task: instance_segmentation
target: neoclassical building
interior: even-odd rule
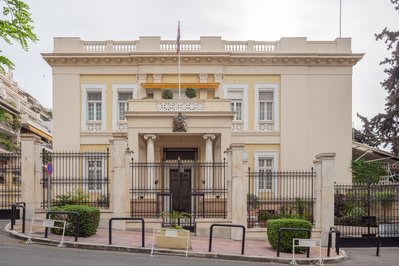
[[[198,40],[181,40],[180,55],[180,79],[175,40],[163,40],[159,37],[142,37],[133,41],[85,41],[78,38],[54,38],[54,51],[41,55],[52,68],[53,78],[53,121],[54,151],[104,151],[109,145],[114,133],[126,132],[127,138],[126,146],[131,150],[135,161],[147,162],[179,159],[199,161],[221,161],[231,143],[245,143],[245,156],[250,167],[257,170],[310,169],[316,154],[329,152],[336,153],[336,181],[351,180],[350,163],[352,156],[351,120],[352,104],[352,68],[364,55],[351,52],[351,38],[338,38],[332,41],[309,41],[305,38],[282,38],[278,41],[228,41],[218,37],[202,37]],[[194,88],[196,96],[190,100],[184,92],[189,88]],[[163,90],[172,90],[173,99],[162,99]]]

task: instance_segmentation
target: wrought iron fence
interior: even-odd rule
[[[227,166],[227,162],[208,162],[186,161],[140,162],[134,162],[132,159],[131,166],[131,215],[135,217],[157,218],[164,217],[164,224],[170,224],[170,218],[167,214],[173,211],[182,212],[189,214],[189,218],[184,218],[180,219],[180,224],[184,226],[192,226],[196,218],[225,218],[227,214],[226,206],[227,202],[227,183],[226,185]]]
[[[248,168],[248,193],[247,198],[248,228],[259,227],[265,227],[267,220],[279,218],[302,218],[313,222],[313,205],[315,200],[313,191],[315,175],[313,168],[309,171],[252,171]]]
[[[355,184],[335,184],[335,208],[334,212],[335,218],[335,225],[341,233],[341,237],[346,238],[363,238],[380,236],[381,237],[399,237],[399,183],[385,184],[377,184],[367,183]]]
[[[109,208],[110,204],[109,183],[109,151],[103,152],[67,152],[51,153],[43,149],[41,156],[43,168],[43,177],[41,181],[43,191],[41,208],[48,208],[50,202],[50,206],[59,206],[71,204],[92,206],[102,208]]]
[[[11,212],[12,204],[20,201],[21,193],[21,156],[19,152],[17,153],[0,153],[0,217],[7,218]]]

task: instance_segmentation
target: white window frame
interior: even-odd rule
[[[224,99],[230,99],[228,95],[229,95],[229,92],[241,92],[243,96],[242,103],[242,120],[235,120],[238,121],[243,121],[244,125],[244,130],[248,130],[248,123],[249,119],[248,114],[249,114],[248,109],[248,84],[246,83],[239,83],[241,84],[235,83],[224,83],[223,86]]]
[[[278,84],[270,83],[256,83],[254,84],[255,102],[255,108],[254,117],[255,129],[259,131],[259,110],[260,106],[259,101],[259,93],[262,92],[272,92],[273,94],[273,114],[272,121],[269,121],[274,123],[274,130],[277,131],[279,130],[279,86]]]
[[[99,193],[106,192],[104,188],[105,188],[106,184],[105,182],[102,182],[101,187],[101,189],[97,189],[97,183],[96,185],[95,183],[96,189],[89,189],[89,161],[100,161],[101,163],[101,176],[104,181],[105,176],[106,177],[105,173],[106,161],[108,159],[102,156],[97,157],[95,156],[89,156],[83,160],[83,172],[84,170],[83,177],[83,184],[84,184],[83,188],[85,192],[92,192]]]
[[[243,109],[242,111],[243,104],[243,100],[241,99],[231,99],[231,103],[232,105],[233,104],[233,109],[237,109],[238,103],[242,104],[241,105],[240,115],[241,119],[236,119],[237,115],[237,110],[230,110],[236,113],[234,117],[233,121],[243,121]],[[231,104],[230,106],[230,107],[232,106]]]
[[[274,172],[278,171],[278,152],[276,151],[256,151],[255,150],[254,155],[255,172],[259,172],[259,159],[272,159],[273,167],[272,171]],[[274,192],[277,191],[277,174],[272,182],[274,185],[271,190],[269,189],[259,189],[259,183],[258,178],[255,178],[254,181],[255,191],[259,191],[263,192],[266,191],[270,191]]]
[[[88,110],[87,97],[88,92],[101,92],[101,117],[102,131],[106,131],[106,84],[83,84],[81,85],[82,97],[82,111],[81,126],[81,130],[83,131],[87,131],[88,114]]]
[[[137,84],[125,84],[115,83],[113,84],[112,84],[113,104],[112,103],[113,109],[113,116],[112,114],[113,119],[112,126],[113,126],[113,130],[117,130],[117,124],[119,120],[118,105],[118,93],[121,92],[130,92],[132,93],[133,99],[137,99],[138,95],[137,94]]]

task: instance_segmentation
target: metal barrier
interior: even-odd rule
[[[213,227],[217,226],[218,227],[234,227],[241,228],[243,229],[242,242],[241,254],[244,255],[245,239],[245,232],[246,230],[244,226],[243,225],[225,224],[213,224],[210,226],[210,230],[209,247],[208,252],[211,252],[212,247],[213,231]]]
[[[11,231],[12,229],[13,231],[16,220],[17,212],[18,207],[23,209],[22,222],[22,233],[25,233],[26,212],[26,203],[24,202],[17,202],[12,205],[11,216]]]
[[[336,254],[339,255],[340,243],[340,231],[338,230],[334,227],[330,227],[330,230],[328,236],[328,242],[327,257],[330,257],[330,249],[332,246],[332,234],[335,233],[335,244]]]
[[[307,237],[310,238],[311,234],[311,230],[310,229],[302,228],[280,228],[278,231],[277,249],[277,257],[281,256],[280,255],[280,247],[281,233],[285,231],[305,232],[309,233]],[[309,258],[309,253],[310,249],[308,247],[307,249],[307,258]]]
[[[78,242],[79,231],[80,227],[80,215],[78,212],[60,211],[48,211],[46,214],[46,219],[50,219],[49,218],[51,214],[59,214],[74,215],[75,217],[76,226],[75,231],[75,242]],[[47,238],[48,234],[48,229],[46,226],[45,231],[45,238]]]
[[[128,217],[124,218],[122,217],[118,217],[116,218],[111,218],[109,221],[109,245],[112,245],[112,221],[115,220],[124,220],[137,221],[141,221],[142,227],[141,231],[142,235],[142,247],[145,247],[145,223],[143,218],[138,218]]]

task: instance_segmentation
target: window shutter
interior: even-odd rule
[[[88,92],[87,97],[89,101],[101,101],[101,92]]]
[[[259,92],[259,100],[262,101],[273,101],[273,92]]]

